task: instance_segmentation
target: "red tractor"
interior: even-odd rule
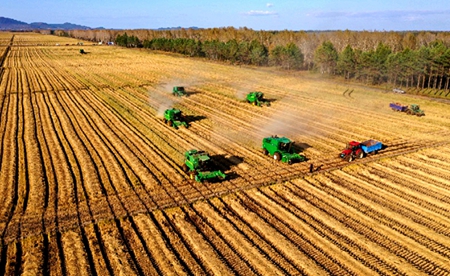
[[[349,142],[346,147],[339,155],[339,157],[349,162],[353,161],[356,158],[362,158],[366,155],[368,154],[377,153],[383,146],[381,142],[372,139],[359,143],[361,142],[353,141]]]

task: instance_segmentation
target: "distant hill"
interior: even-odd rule
[[[86,30],[95,29],[90,27],[69,23],[68,22],[61,24],[52,24],[41,22],[28,23],[9,18],[4,17],[0,17],[0,30],[44,30]]]
[[[8,18],[2,17],[0,17],[0,30],[15,30],[28,29],[30,28],[29,24],[28,24],[24,22]]]
[[[39,30],[89,30],[106,29],[102,27],[92,28],[87,26],[79,25],[67,22],[62,24],[51,24],[43,22],[38,22],[28,23],[9,18],[4,17],[0,17],[0,30],[18,31]],[[176,30],[184,28],[179,26],[180,27],[166,27],[155,29],[158,30]],[[183,29],[200,29],[197,27],[189,27]]]

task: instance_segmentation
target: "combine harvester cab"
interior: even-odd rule
[[[185,152],[185,162],[183,165],[183,171],[189,174],[191,179],[194,179],[198,182],[202,182],[203,180],[218,179],[222,180],[226,178],[226,174],[225,174],[220,170],[212,170],[212,162],[210,156],[206,152],[193,149]]]
[[[281,161],[285,163],[291,164],[295,161],[301,162],[306,160],[306,157],[294,152],[293,147],[294,142],[291,142],[288,138],[284,137],[279,137],[274,136],[263,138],[262,145],[262,150],[264,155],[269,155],[273,156],[273,159],[277,161]]]
[[[184,116],[182,115],[182,111],[178,109],[172,108],[173,109],[169,109],[165,110],[164,114],[164,118],[163,121],[170,126],[175,127],[173,128],[178,129],[178,127],[183,126],[187,129],[189,125],[188,124],[185,120]]]
[[[185,96],[187,96],[187,94],[184,87],[182,86],[174,86],[172,92],[173,95],[176,96],[180,97]]]
[[[257,92],[251,92],[247,94],[246,98],[247,102],[252,104],[253,105],[261,106],[263,105],[270,106],[270,102],[266,99],[264,98],[264,94],[261,92],[255,91]]]
[[[372,139],[362,142],[352,141],[348,143],[346,147],[339,155],[339,157],[349,162],[353,162],[352,161],[357,158],[361,158],[360,159],[369,154],[376,154],[382,147],[383,146],[381,142]]]

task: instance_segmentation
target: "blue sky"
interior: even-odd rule
[[[34,22],[59,23],[68,22],[93,27],[98,27],[128,29],[150,29],[164,27],[189,27],[194,26],[202,28],[225,27],[245,27],[257,30],[351,30],[387,31],[418,30],[450,31],[450,0],[444,0],[400,0],[356,1],[352,0],[334,1],[323,0],[273,1],[244,0],[212,1],[199,0],[195,1],[168,0],[162,1],[138,0],[18,0],[3,0],[0,9],[0,16],[11,18],[29,23]]]

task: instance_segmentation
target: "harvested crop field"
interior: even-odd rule
[[[81,46],[87,54],[80,54],[77,40],[29,33],[0,33],[0,226],[1,242],[0,275],[173,275],[348,275],[450,275],[450,111],[449,104],[409,95],[401,95],[327,79],[304,72],[294,73],[280,72],[272,69],[232,66],[165,54],[106,46]],[[204,149],[227,175],[225,181],[200,183],[191,180],[182,169],[184,152],[191,149]],[[274,134],[289,137],[309,160],[291,165],[277,162],[261,153],[261,139]],[[368,139],[381,140],[386,147],[376,154],[348,164],[337,156],[349,140],[363,141]],[[163,123],[162,112],[169,107],[180,108],[190,121],[190,127],[175,129]],[[419,117],[391,111],[389,102],[417,103],[427,116]],[[271,107],[252,106],[242,100],[249,91],[262,91],[271,102]],[[170,91],[174,85],[186,86],[188,97],[174,97]],[[309,171],[311,164],[320,170]]]

